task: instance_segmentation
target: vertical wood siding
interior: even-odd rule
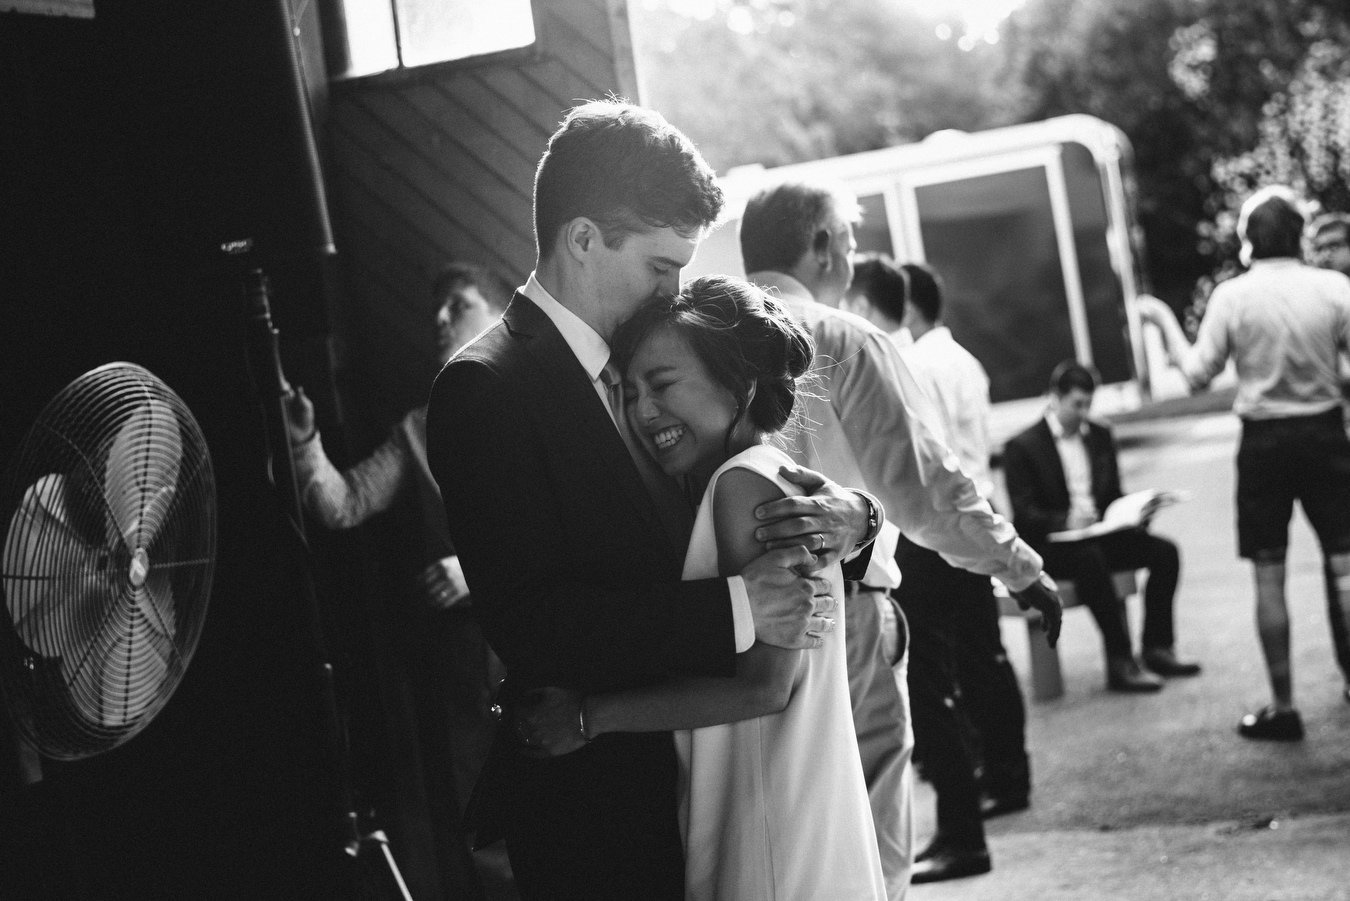
[[[404,73],[400,78],[361,79],[333,85],[326,127],[325,161],[342,282],[335,326],[340,390],[359,450],[382,437],[379,433],[409,408],[424,401],[433,373],[434,342],[429,299],[430,283],[443,263],[459,258],[488,265],[516,285],[523,283],[534,262],[531,197],[534,169],[549,137],[571,105],[613,93],[636,99],[624,0],[535,0],[537,43],[533,51],[497,62],[453,64]]]

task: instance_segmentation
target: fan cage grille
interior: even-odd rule
[[[134,364],[113,362],[73,381],[44,408],[17,452],[0,497],[0,528],[7,529],[1,555],[0,588],[5,600],[0,637],[0,688],[19,731],[49,758],[68,760],[94,755],[123,743],[145,727],[171,698],[195,650],[205,618],[215,559],[215,486],[208,448],[196,421],[180,398],[153,374]]]

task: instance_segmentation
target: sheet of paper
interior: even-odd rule
[[[1059,543],[1088,539],[1139,526],[1143,523],[1146,514],[1154,514],[1165,507],[1189,499],[1189,492],[1147,489],[1122,496],[1111,503],[1098,522],[1083,528],[1050,533],[1047,541]]]

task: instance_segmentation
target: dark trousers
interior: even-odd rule
[[[1025,711],[1022,696],[999,636],[997,604],[988,578],[951,567],[937,554],[902,538],[896,556],[902,572],[902,584],[894,593],[910,626],[910,656],[908,676],[916,759],[937,793],[937,834],[945,842],[957,848],[976,849],[985,845],[975,761],[982,758],[990,793],[1009,794],[1029,791],[1029,769],[1025,746]]]
[[[1117,596],[1111,573],[1145,567],[1149,572],[1144,595],[1144,622],[1141,642],[1144,649],[1173,647],[1173,602],[1180,571],[1179,551],[1174,543],[1141,529],[1129,529],[1090,540],[1046,545],[1041,551],[1047,572],[1054,577],[1074,581],[1078,596],[1090,610],[1101,632],[1108,660],[1133,655],[1124,602]]]

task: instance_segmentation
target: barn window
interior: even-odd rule
[[[330,39],[326,45],[334,76],[349,78],[476,57],[530,46],[536,40],[531,0],[338,0],[327,7],[335,13],[324,25]]]

